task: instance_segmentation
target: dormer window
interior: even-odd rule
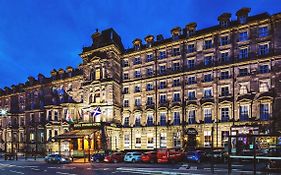
[[[240,24],[245,24],[247,21],[247,16],[240,16],[239,19]]]
[[[221,21],[220,23],[221,27],[224,27],[225,28],[229,26],[229,21]]]

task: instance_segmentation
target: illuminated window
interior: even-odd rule
[[[166,148],[167,146],[167,142],[166,137],[167,139],[167,134],[165,133],[160,133],[160,148]]]
[[[124,134],[124,146],[126,149],[130,148],[130,135],[126,134],[125,136]]]
[[[98,80],[101,78],[101,77],[100,73],[101,75],[100,70],[98,67],[95,71],[95,79]]]

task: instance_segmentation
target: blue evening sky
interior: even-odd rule
[[[221,13],[226,12],[232,13],[232,19],[235,19],[235,12],[242,7],[248,7],[252,8],[251,15],[266,12],[272,14],[281,12],[281,4],[280,0],[188,0],[184,1],[174,0],[161,0],[157,1],[147,0],[101,0],[97,1],[93,0],[0,0],[0,88],[14,84],[23,83],[26,81],[28,76],[32,76],[37,77],[39,72],[49,77],[51,69],[65,68],[69,65],[75,67],[81,62],[81,58],[77,55],[81,52],[83,46],[89,46],[91,43],[91,34],[97,29],[102,30],[108,28],[113,27],[121,37],[125,48],[131,47],[133,38],[143,38],[149,34],[155,35],[162,34],[166,37],[170,37],[170,29],[176,26],[184,27],[189,22],[197,22],[199,29],[217,24],[217,18]]]

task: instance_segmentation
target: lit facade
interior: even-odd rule
[[[249,8],[242,8],[236,14],[237,20],[231,21],[230,14],[225,13],[218,17],[219,25],[196,31],[196,23],[190,23],[184,28],[177,27],[171,30],[172,37],[164,39],[162,35],[145,37],[145,45],[140,38],[133,41],[133,48],[124,50],[120,36],[112,29],[108,29],[101,32],[97,32],[92,35],[93,43],[90,47],[84,47],[81,54],[82,62],[77,68],[69,67],[65,70],[61,69],[52,71],[50,78],[39,74],[37,79],[29,77],[27,82],[0,91],[0,108],[6,111],[1,113],[0,124],[0,148],[7,152],[37,152],[42,153],[58,151],[75,154],[87,149],[91,152],[101,150],[151,150],[157,148],[166,148],[177,147],[186,149],[190,147],[210,147],[213,142],[213,147],[224,147],[227,143],[227,136],[231,134],[268,134],[280,131],[281,69],[281,14],[270,15],[266,13],[248,17]],[[92,118],[91,113],[97,107],[101,107],[102,114]],[[67,115],[73,116],[74,124],[68,124],[65,120]]]

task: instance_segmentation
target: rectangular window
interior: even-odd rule
[[[188,91],[188,100],[195,100],[196,99],[196,95],[195,90],[191,90],[193,91]]]
[[[241,48],[239,51],[239,59],[248,58],[248,48]]]
[[[123,73],[123,80],[128,80],[129,78],[129,77],[128,73]]]
[[[137,93],[137,92],[141,92],[141,89],[140,85],[136,85],[135,88],[134,92]]]
[[[222,36],[220,39],[220,44],[221,46],[226,45],[230,43],[229,40],[228,36]]]
[[[176,132],[178,133],[174,133],[173,136],[174,147],[181,147],[181,136],[180,132]]]
[[[265,73],[268,73],[269,71],[269,65],[260,65],[259,68],[259,73],[263,73],[261,74]]]
[[[221,80],[228,79],[230,78],[229,73],[229,71],[222,71],[220,74],[220,78]]]
[[[124,67],[128,67],[129,65],[129,64],[128,60],[123,60],[122,63],[123,68]]]
[[[191,60],[187,60],[187,65],[188,69],[191,69],[195,67],[195,59],[189,59]]]
[[[175,125],[179,125],[180,123],[180,112],[175,112],[173,113],[174,119],[173,124]]]
[[[228,62],[229,60],[229,52],[222,52],[221,55],[221,62]]]
[[[148,76],[152,76],[153,74],[153,69],[151,68],[147,68],[146,71],[146,75]]]
[[[175,71],[179,71],[180,69],[180,63],[178,62],[174,63],[173,62],[172,70]]]
[[[141,99],[139,98],[135,98],[135,106],[141,106]]]
[[[229,120],[229,108],[227,107],[223,107],[225,108],[221,108],[221,121],[224,122],[228,122]]]
[[[124,118],[124,126],[127,127],[129,126],[129,117],[128,116]]]
[[[212,44],[212,40],[205,40],[204,43],[204,49],[209,49],[213,47]]]
[[[228,86],[225,86],[221,87],[221,96],[229,96],[229,87]]]
[[[180,93],[174,93],[173,96],[173,102],[180,102],[181,101],[180,97]]]
[[[166,95],[165,94],[161,94],[160,97],[160,103],[162,104],[167,102],[166,97]]]
[[[136,115],[135,118],[135,126],[141,126],[141,116],[140,115]]]
[[[141,71],[139,70],[135,70],[134,75],[135,78],[141,78]]]
[[[129,100],[125,99],[123,102],[123,106],[125,107],[129,107]]]
[[[148,96],[147,99],[147,105],[153,105],[154,104],[153,101],[153,97],[152,96]]]
[[[239,109],[240,120],[243,121],[248,121],[249,117],[249,106],[247,105],[241,105]]]
[[[173,82],[173,87],[180,86],[180,79],[174,79]]]
[[[204,61],[204,65],[207,66],[211,66],[213,62],[212,61],[212,56],[205,56]]]
[[[189,44],[187,47],[187,52],[190,53],[195,52],[196,51],[195,44]]]
[[[204,146],[206,147],[210,147],[211,145],[211,140],[212,142],[211,137],[211,131],[204,131]]]
[[[248,40],[248,35],[247,31],[243,31],[245,32],[240,32],[239,35],[239,41],[242,42],[240,41],[244,41]]]
[[[51,121],[52,119],[52,111],[50,109],[48,112],[48,121]]]
[[[147,148],[154,148],[154,139],[153,134],[149,133],[147,135]]]
[[[54,120],[57,121],[58,121],[58,111],[54,111]]]
[[[141,64],[141,58],[140,57],[136,57],[135,59],[134,57],[134,62],[133,63],[134,65]]]
[[[165,126],[166,124],[166,113],[160,113],[160,126]]]
[[[212,97],[212,89],[210,88],[205,88],[204,91],[204,98],[208,98]]]
[[[127,149],[131,148],[130,147],[130,135],[126,134],[125,136],[124,134],[124,147]]]
[[[269,104],[267,103],[264,103],[260,104],[260,120],[269,120],[270,113],[269,112]]]
[[[205,74],[204,77],[204,82],[210,82],[214,79],[212,79],[212,74]]]
[[[160,148],[166,148],[167,146],[167,142],[166,137],[167,139],[167,134],[165,133],[160,133]]]
[[[166,66],[164,65],[160,65],[159,70],[159,71],[160,74],[164,74],[166,71]]]
[[[180,54],[180,48],[179,47],[177,48],[173,48],[173,56],[181,55]]]
[[[146,62],[149,62],[153,61],[153,54],[147,54],[146,57]]]
[[[153,115],[152,114],[148,114],[147,117],[147,126],[153,126],[154,125],[153,120]]]
[[[267,55],[269,52],[269,45],[267,44],[263,44],[259,45],[259,46],[258,50],[259,48],[258,53],[260,55]]]
[[[165,81],[161,81],[159,87],[159,89],[163,89],[166,88],[166,82]]]
[[[196,84],[196,80],[195,76],[191,76],[193,77],[188,77],[188,81],[187,82],[189,85],[194,84]]]
[[[153,90],[153,84],[152,83],[148,83],[146,87],[146,90],[149,91]]]
[[[195,116],[195,110],[189,110],[188,115],[188,124],[195,124],[196,123]]]
[[[240,69],[239,70],[239,76],[245,76],[249,75],[248,70],[248,68],[242,68]]]
[[[263,27],[259,27],[258,32],[258,36],[260,37],[264,37],[268,36],[269,33],[268,28],[269,27],[265,26]]]
[[[128,87],[124,87],[123,90],[123,94],[128,94],[129,92],[129,88]]]
[[[204,123],[212,123],[212,112],[211,108],[204,108]]]
[[[137,136],[136,134],[136,139],[135,148],[141,148],[141,136],[139,133]]]
[[[162,59],[166,58],[166,51],[160,51],[159,54],[159,59]]]

